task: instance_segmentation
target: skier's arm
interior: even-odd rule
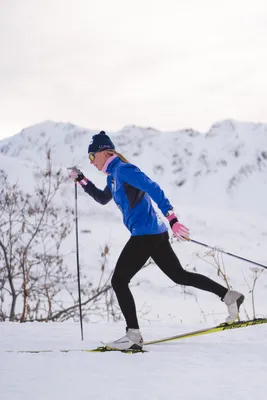
[[[173,208],[169,201],[165,196],[164,192],[157,183],[153,181],[144,173],[137,167],[131,164],[125,164],[120,167],[120,177],[127,183],[147,193],[157,205],[163,214],[164,216],[169,211],[173,209]]]
[[[153,200],[156,203],[163,214],[168,220],[170,224],[172,230],[175,236],[180,240],[190,240],[190,234],[188,228],[178,222],[178,219],[168,199],[166,198],[164,193],[157,183],[153,181],[138,168],[133,165],[129,164],[125,164],[125,166],[121,167],[120,174],[125,182],[147,193]]]
[[[93,183],[86,178],[82,181],[88,180],[86,184],[81,183],[81,185],[86,193],[90,195],[94,200],[103,205],[107,204],[112,198],[112,195],[109,187],[107,184],[103,191],[99,189],[93,184]]]
[[[110,190],[108,184],[103,191],[97,188],[96,187],[92,182],[87,179],[84,175],[76,166],[68,168],[70,171],[70,178],[74,179],[74,181],[78,182],[83,188],[86,193],[87,193],[96,201],[103,205],[107,204],[112,198],[112,194]]]

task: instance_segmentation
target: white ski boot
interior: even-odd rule
[[[136,350],[141,350],[143,346],[143,339],[139,329],[128,329],[126,335],[119,339],[115,341],[111,342],[105,344],[106,347],[110,349],[123,350],[135,349]]]
[[[229,315],[226,319],[227,324],[228,323],[233,323],[237,318],[239,313],[239,309],[244,300],[244,295],[236,291],[230,290],[228,290],[228,291],[225,296],[224,295],[223,301],[227,306]]]

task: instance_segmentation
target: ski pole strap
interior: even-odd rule
[[[243,261],[245,261],[263,268],[267,269],[267,266],[245,258],[229,252],[224,251],[220,249],[213,247],[210,246],[204,243],[191,239],[190,240],[191,242],[197,244],[201,245],[210,249],[220,251],[220,252],[230,256],[234,257]]]

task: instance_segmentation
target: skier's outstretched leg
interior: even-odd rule
[[[233,322],[238,315],[240,306],[244,300],[244,296],[240,293],[235,291],[229,290],[223,286],[209,278],[203,275],[197,273],[189,272],[183,269],[178,258],[172,248],[168,238],[168,234],[166,234],[165,238],[153,253],[152,257],[155,262],[164,273],[177,284],[188,286],[196,287],[196,288],[211,292],[219,296],[226,305],[228,309],[229,315],[226,320],[226,322]]]

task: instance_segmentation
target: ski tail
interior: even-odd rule
[[[168,337],[160,339],[144,342],[144,345],[149,345],[168,342],[187,338],[203,335],[211,333],[240,328],[262,324],[267,323],[267,318],[260,318],[256,319],[244,321],[240,321],[231,323],[223,323],[219,325],[212,327],[204,329],[189,332],[178,335]]]

